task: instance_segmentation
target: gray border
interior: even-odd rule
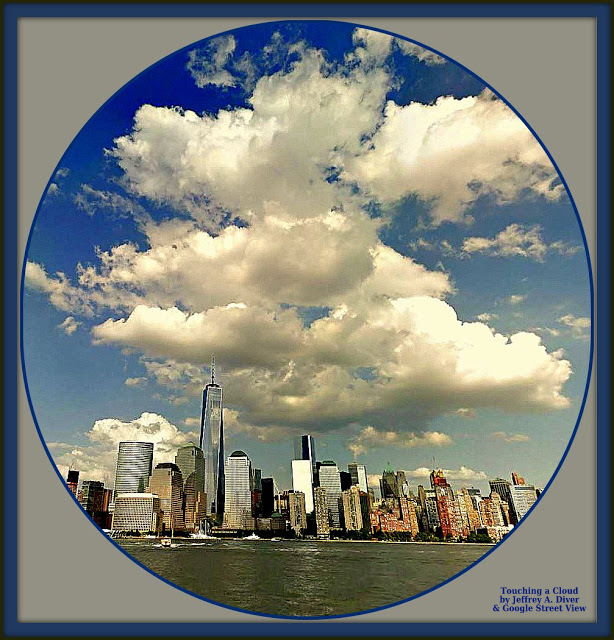
[[[49,464],[35,430],[21,385],[19,412],[19,620],[23,622],[62,621],[233,621],[266,622],[272,620],[224,609],[193,598],[157,580],[119,553],[89,524],[69,498]],[[347,21],[381,28],[422,41],[462,63],[492,85],[527,119],[548,147],[568,183],[582,217],[594,265],[595,247],[595,27],[593,19],[353,19]],[[19,19],[19,254],[22,258],[27,234],[41,194],[59,158],[84,123],[105,100],[140,71],[169,53],[199,39],[231,28],[267,20],[231,19],[23,19]],[[595,432],[596,428],[594,383],[578,433],[562,470],[543,501],[518,532],[486,560],[455,581],[413,602],[346,621],[376,621],[587,621],[595,619]],[[491,612],[501,586],[579,586],[587,613],[527,616]],[[45,500],[39,498],[40,487],[45,487]],[[572,525],[569,516],[572,507],[576,515]]]

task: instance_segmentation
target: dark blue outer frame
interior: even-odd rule
[[[5,432],[4,477],[4,512],[14,526],[5,529],[4,552],[4,630],[6,635],[81,635],[106,636],[127,633],[131,635],[295,635],[299,636],[324,634],[368,636],[421,634],[518,636],[532,634],[562,636],[608,635],[610,627],[610,548],[609,544],[610,496],[610,401],[609,396],[610,354],[610,257],[608,241],[610,234],[610,189],[608,181],[610,164],[610,45],[609,4],[580,5],[438,5],[434,8],[426,5],[303,5],[282,6],[286,17],[376,16],[381,17],[594,17],[597,30],[597,125],[599,133],[597,148],[597,199],[598,249],[596,261],[600,277],[598,289],[599,303],[597,322],[601,357],[597,362],[598,383],[597,482],[597,550],[600,561],[597,568],[597,621],[593,623],[417,623],[370,623],[348,616],[328,616],[318,623],[144,623],[19,623],[17,619],[17,497],[15,488],[17,449],[16,418],[17,381],[14,376],[14,362],[7,349],[17,342],[17,327],[14,318],[4,324],[4,390],[16,403],[5,402],[3,414],[9,429]],[[4,224],[5,306],[11,309],[16,297],[17,172],[15,159],[17,155],[17,64],[17,18],[22,17],[151,17],[227,16],[230,10],[222,5],[59,5],[7,5],[4,10],[5,169]],[[233,5],[232,14],[250,16],[277,16],[281,13],[278,5]],[[572,438],[553,476],[557,474],[568,452],[579,423],[588,390],[588,380],[582,407]],[[347,617],[354,622],[325,623],[325,619]],[[590,381],[593,343],[591,339]]]

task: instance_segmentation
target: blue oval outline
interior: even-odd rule
[[[383,610],[406,603],[430,593],[456,579],[481,562],[514,534],[542,499],[557,476],[575,438],[585,407],[592,375],[594,351],[594,289],[593,272],[589,249],[579,212],[567,183],[554,159],[538,135],[524,118],[498,91],[476,74],[460,63],[437,50],[411,38],[375,27],[339,20],[323,20],[287,19],[256,23],[223,31],[185,46],[161,58],[129,80],[108,98],[88,119],[71,141],[51,174],[40,200],[33,219],[25,248],[20,285],[20,355],[26,395],[35,426],[47,457],[66,491],[98,531],[130,560],[161,581],[191,596],[223,608],[260,617],[295,621],[328,620],[354,617]],[[591,328],[590,339],[590,351],[586,385],[577,419],[568,444],[557,467],[538,498],[518,524],[500,541],[475,561],[446,580],[424,591],[393,603],[352,613],[317,616],[288,616],[251,611],[212,600],[184,588],[168,580],[137,560],[106,534],[84,509],[69,489],[53,460],[39,426],[34,409],[27,380],[23,338],[23,309],[25,272],[30,244],[35,226],[50,185],[57,171],[70,148],[86,127],[111,101],[134,81],[169,59],[212,39],[249,29],[278,24],[301,23],[305,22],[349,25],[380,33],[411,42],[442,57],[447,62],[451,62],[482,83],[503,101],[525,125],[543,149],[559,176],[568,196],[577,220],[586,255],[589,279]]]

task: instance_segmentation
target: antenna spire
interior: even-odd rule
[[[215,355],[212,354],[211,363],[211,384],[214,384],[215,382]]]

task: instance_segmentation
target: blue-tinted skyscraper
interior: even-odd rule
[[[205,469],[205,492],[207,496],[207,514],[221,516],[224,511],[224,446],[222,390],[221,386],[215,383],[215,359],[212,357],[211,374],[211,382],[204,387],[203,395],[200,436],[199,444],[204,453]]]
[[[309,435],[295,436],[294,445],[294,460],[309,460],[312,465],[312,471],[314,483],[317,487],[318,481],[316,462],[316,456],[314,440],[313,436]]]

